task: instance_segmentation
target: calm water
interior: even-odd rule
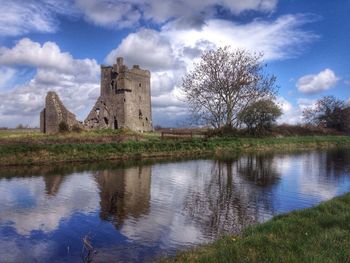
[[[0,262],[82,262],[83,237],[88,236],[95,251],[93,262],[147,262],[166,255],[173,255],[177,250],[208,242],[226,233],[238,233],[248,225],[265,221],[277,214],[308,207],[346,192],[350,190],[350,150],[338,150],[289,154],[261,155],[245,155],[223,161],[207,159],[132,165],[124,164],[106,164],[57,167],[4,169],[0,170]]]

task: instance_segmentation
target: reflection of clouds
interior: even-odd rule
[[[304,158],[304,162],[298,167],[300,171],[298,171],[299,177],[299,187],[298,191],[302,194],[306,195],[310,195],[318,198],[323,201],[333,198],[337,195],[337,186],[333,180],[328,180],[327,176],[328,177],[332,176],[332,172],[327,170],[329,169],[327,159],[328,152],[315,152],[317,151],[303,154]]]
[[[17,242],[14,240],[4,240],[4,241],[0,239],[0,249],[1,255],[0,262],[12,263],[23,262],[45,262],[54,248],[54,246],[51,241],[41,242],[37,242],[29,240],[25,241],[25,244]]]
[[[74,212],[90,213],[97,210],[99,206],[95,182],[91,177],[84,173],[79,174],[74,174],[70,176],[63,182],[58,192],[55,196],[50,196],[46,195],[44,177],[37,177],[8,180],[3,180],[0,185],[0,202],[3,206],[0,210],[0,222],[10,222],[15,228],[17,232],[22,235],[27,235],[34,230],[40,230],[46,232],[54,231],[58,226],[61,220],[69,217]],[[17,195],[20,191],[21,195]]]

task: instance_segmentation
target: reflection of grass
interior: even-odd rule
[[[266,223],[246,229],[241,236],[234,237],[230,236],[221,239],[212,244],[200,247],[191,251],[181,253],[174,259],[164,260],[164,262],[276,262],[350,262],[350,194],[348,194],[324,203],[314,208],[289,213],[289,214],[277,216]]]
[[[218,156],[230,155],[236,152],[243,152],[277,150],[284,151],[288,150],[322,148],[337,146],[350,146],[350,137],[342,136],[322,136],[271,138],[213,138],[206,140],[197,138],[193,139],[175,140],[162,140],[157,133],[140,134],[129,131],[124,131],[104,130],[102,131],[93,131],[78,133],[72,133],[56,135],[46,135],[36,132],[27,133],[23,132],[0,131],[0,155],[1,165],[45,163],[67,161],[84,161],[118,159],[137,159],[148,157],[196,156],[204,154],[214,154]]]

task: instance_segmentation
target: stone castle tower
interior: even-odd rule
[[[56,93],[50,91],[47,95],[45,108],[40,115],[40,127],[42,132],[47,133],[55,133],[59,131],[59,126],[60,122],[67,122],[69,129],[76,125],[88,129],[103,129],[108,128],[115,129],[126,128],[135,131],[153,131],[152,122],[150,81],[150,71],[141,69],[138,65],[134,65],[130,70],[123,62],[123,58],[118,57],[116,63],[112,66],[101,66],[101,85],[100,96],[83,124],[77,121],[74,114],[68,111],[64,106]]]
[[[101,93],[95,105],[84,122],[87,129],[94,129],[113,128],[111,129],[127,128],[136,131],[152,131],[151,99],[150,88],[150,71],[141,69],[137,64],[130,69],[123,63],[123,58],[118,57],[116,65],[110,66],[101,66]]]

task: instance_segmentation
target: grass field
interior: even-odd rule
[[[246,229],[241,236],[228,236],[217,241],[212,244],[200,247],[191,251],[180,253],[174,258],[161,260],[161,262],[201,262],[205,263],[216,262],[328,262],[350,262],[350,193],[321,204],[316,207],[304,210],[292,212],[285,215],[276,216],[271,220],[263,224],[251,227]]]
[[[128,131],[110,130],[73,133],[54,135],[46,135],[42,134],[37,131],[28,131],[30,132],[5,130],[0,132],[0,165],[42,164],[58,162],[97,161],[102,160],[125,159],[133,159],[163,157],[176,157],[206,155],[215,155],[220,156],[233,153],[241,152],[274,150],[283,151],[321,148],[350,146],[350,137],[346,136],[314,136],[292,137],[275,138],[271,137],[267,138],[238,138],[232,137],[222,138],[222,137],[206,139],[200,138],[173,140],[174,139],[161,139],[159,133],[154,133],[140,134]]]

